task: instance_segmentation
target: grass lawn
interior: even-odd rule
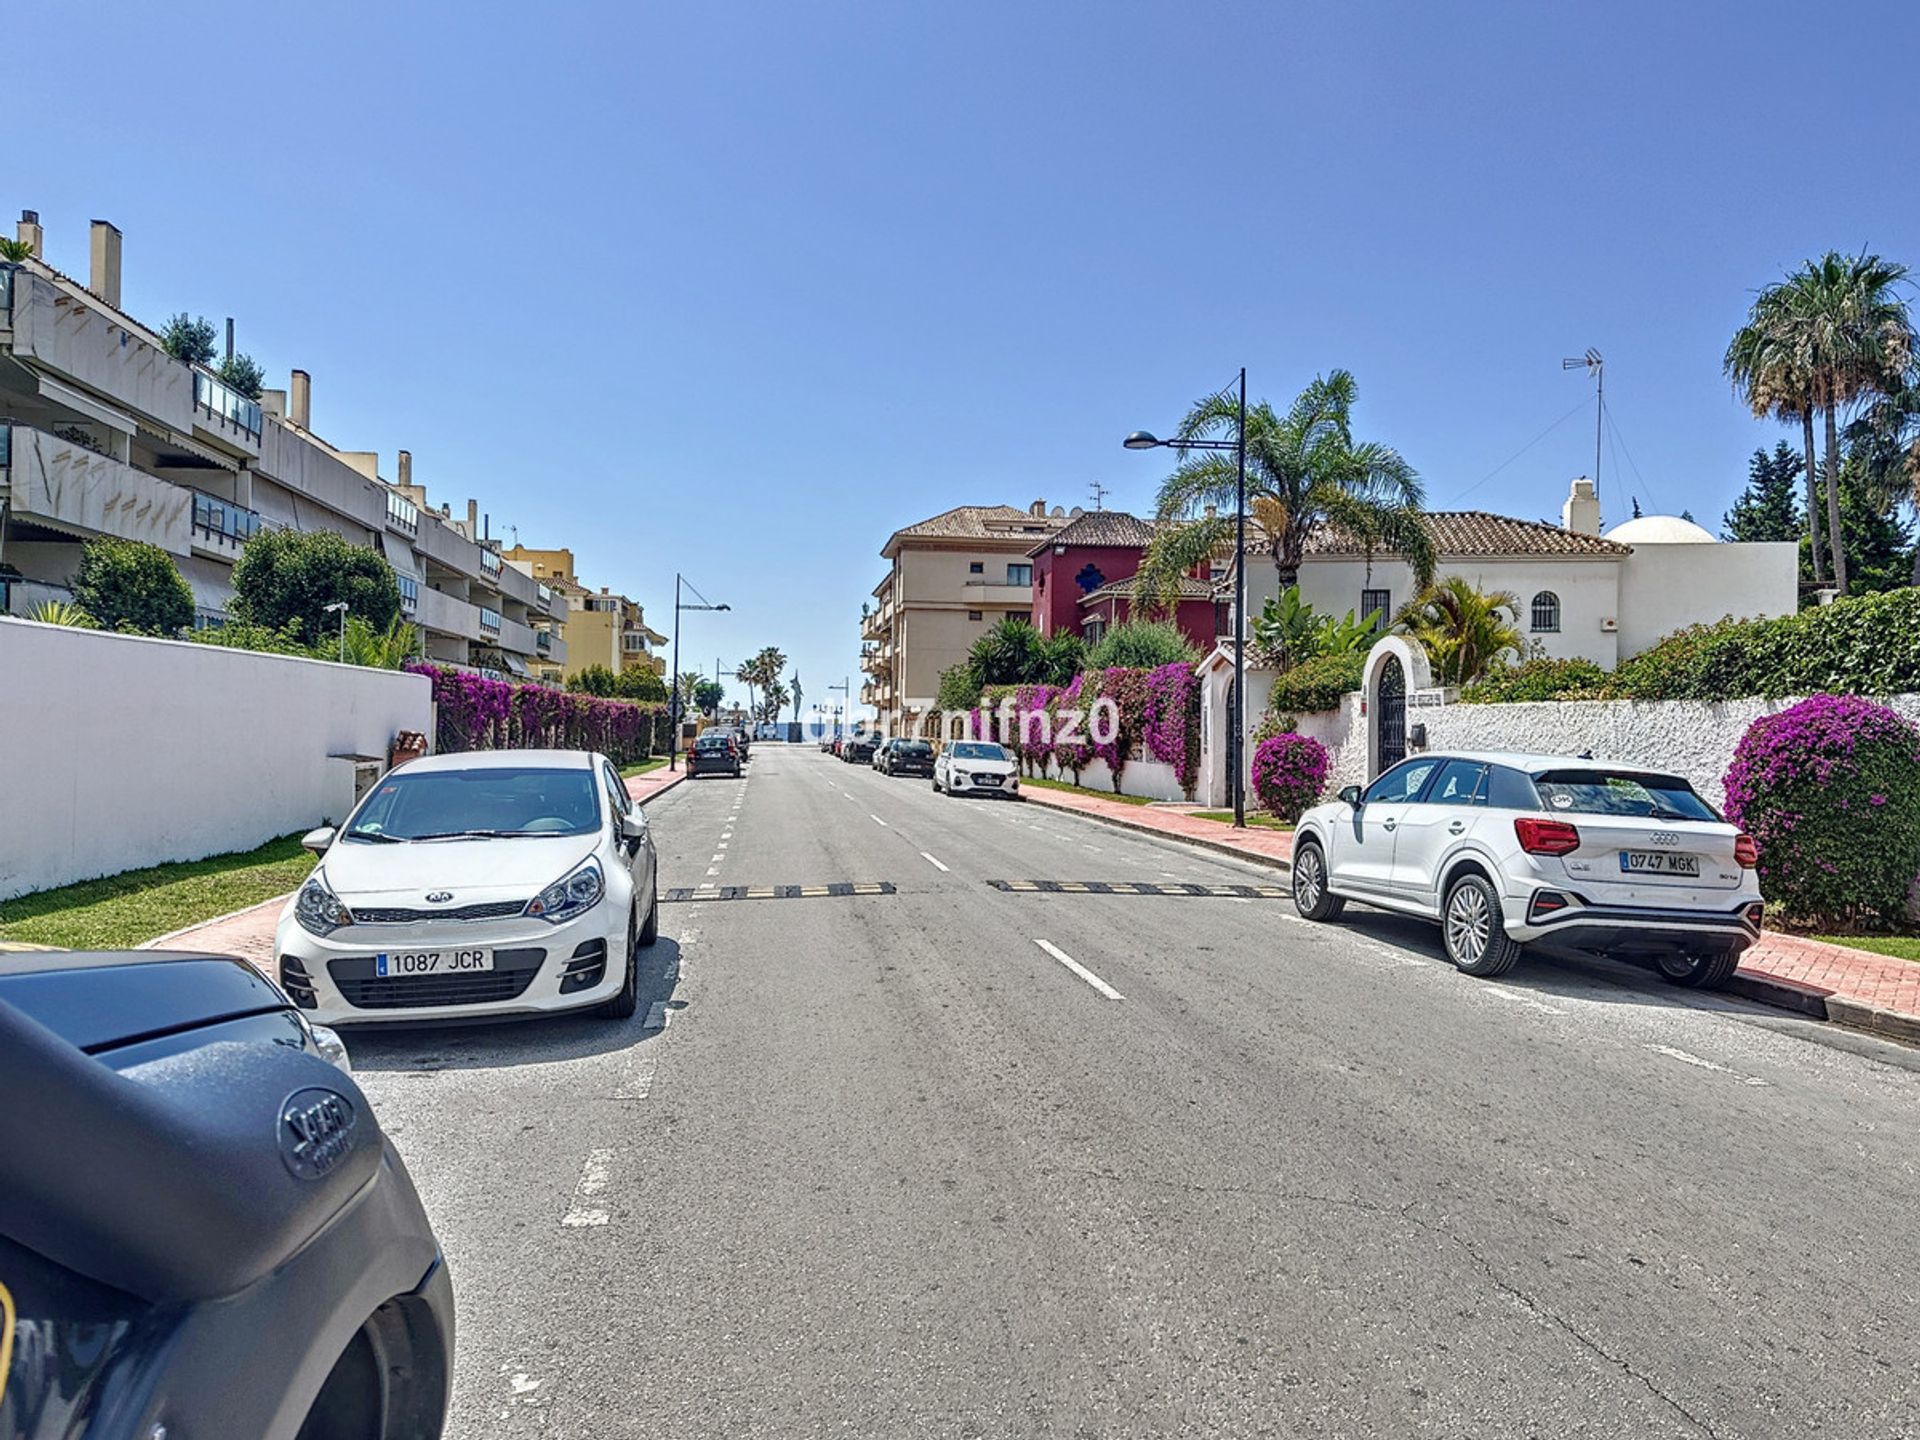
[[[1249,812],[1246,816],[1246,824],[1250,827],[1267,828],[1290,833],[1294,827],[1291,823],[1277,818],[1269,813]],[[1222,822],[1230,825],[1233,819],[1232,811],[1197,811],[1189,813],[1195,818]]]
[[[622,778],[630,778],[665,766],[668,762],[668,756],[658,756],[622,767],[619,773]]]
[[[1872,952],[1908,961],[1920,962],[1920,935],[1819,935],[1812,938],[1834,944]]]
[[[251,851],[136,870],[0,902],[0,939],[74,949],[132,948],[171,931],[273,898],[296,888],[314,866],[315,858],[300,848],[298,836],[286,836]]]
[[[1152,803],[1149,797],[1115,794],[1109,790],[1101,790],[1075,785],[1059,780],[1023,777],[1020,782],[1022,787],[1035,786],[1111,800],[1133,805],[1144,805]]]

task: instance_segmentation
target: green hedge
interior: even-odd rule
[[[1292,714],[1330,711],[1338,708],[1343,695],[1360,690],[1366,658],[1365,653],[1326,654],[1304,662],[1280,674],[1272,684],[1268,704],[1269,712]]]
[[[1784,697],[1822,693],[1884,695],[1920,692],[1920,589],[1907,589],[1851,598],[1776,619],[1722,622],[1691,627],[1669,636],[1606,675],[1584,661],[1533,660],[1498,673],[1463,693],[1462,700],[1479,703],[1552,699],[1723,700]]]

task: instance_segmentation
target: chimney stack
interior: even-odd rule
[[[475,499],[470,498],[467,503],[467,523],[466,528],[467,538],[476,541],[480,538],[478,527],[479,515],[477,503]]]
[[[1572,483],[1568,498],[1563,507],[1563,528],[1574,533],[1597,536],[1601,533],[1601,519],[1599,502],[1595,493],[1594,483],[1589,477],[1578,477]]]
[[[311,378],[307,371],[296,369],[291,372],[289,400],[290,418],[292,423],[305,430],[310,430]]]
[[[44,233],[40,224],[37,211],[23,209],[17,228],[17,239],[30,245],[33,259],[40,260],[44,258]]]
[[[397,466],[397,484],[402,488],[412,485],[411,462],[410,450],[402,449],[398,451]]]
[[[109,305],[117,309],[121,304],[122,246],[122,233],[108,221],[96,219],[91,222],[90,269],[89,289]]]

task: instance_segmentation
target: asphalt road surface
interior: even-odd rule
[[[650,954],[642,1017],[349,1036],[360,1079],[409,1162],[449,1253],[461,1316],[454,1437],[1022,1436],[1905,1437],[1920,1434],[1920,1303],[1916,1283],[1916,1053],[1728,999],[1680,993],[1629,967],[1528,960],[1497,984],[1458,976],[1420,925],[1353,908],[1339,926],[1310,926],[1279,898],[1003,892],[992,880],[1272,886],[1275,874],[1030,805],[951,799],[805,749],[758,745],[746,779],[700,778],[651,806],[666,887],[892,886],[892,893],[675,901]]]

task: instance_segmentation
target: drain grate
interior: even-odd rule
[[[1288,899],[1292,895],[1285,886],[1269,885],[1222,884],[1031,880],[992,880],[987,882],[991,887],[1005,892],[1023,894],[1081,894],[1127,896],[1160,896],[1201,898]]]
[[[898,893],[892,882],[836,882],[828,884],[803,885],[716,886],[710,889],[675,888],[662,892],[661,903],[683,903],[746,900],[774,900],[884,896]]]

